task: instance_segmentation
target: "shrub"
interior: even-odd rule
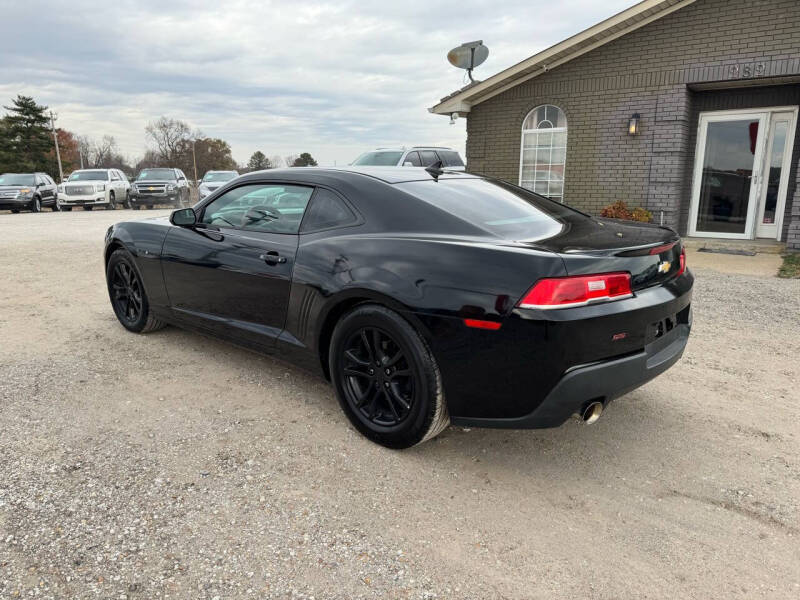
[[[644,208],[636,207],[630,210],[623,201],[617,201],[612,204],[605,207],[601,213],[601,217],[642,222],[651,222],[652,218],[652,213]]]

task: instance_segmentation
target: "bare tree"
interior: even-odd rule
[[[118,157],[117,146],[114,136],[104,135],[100,141],[93,144],[91,159],[91,166],[98,168],[110,168],[112,162],[117,162],[114,160]]]
[[[279,155],[276,155],[269,157],[269,161],[271,164],[273,169],[274,168],[280,168],[284,166],[283,158]]]
[[[88,167],[92,165],[93,148],[94,144],[90,137],[85,135],[76,136],[79,153],[80,162],[78,164],[82,167]]]
[[[292,166],[294,163],[299,157],[299,155],[293,154],[294,155],[289,155],[284,158],[286,167],[287,166]]]
[[[185,143],[192,138],[192,133],[190,127],[183,121],[162,116],[158,119],[149,123],[145,129],[147,136],[155,145],[160,158],[169,163],[175,162],[178,158],[178,156],[185,147]]]

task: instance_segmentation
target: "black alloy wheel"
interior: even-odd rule
[[[38,196],[34,197],[31,203],[30,208],[31,212],[36,213],[40,212],[41,210],[41,202]]]
[[[110,281],[110,286],[112,293],[112,303],[117,314],[121,321],[128,324],[136,323],[141,318],[143,307],[143,290],[137,274],[133,270],[132,266],[125,261],[118,261],[114,267]]]
[[[393,427],[403,422],[408,416],[413,405],[415,392],[414,377],[403,349],[399,345],[387,332],[377,328],[365,327],[357,330],[352,333],[345,344],[344,357],[340,367],[343,375],[346,398],[353,409],[359,411],[362,416],[373,424],[384,427]]]
[[[163,327],[164,323],[155,318],[150,312],[149,305],[141,277],[131,255],[125,249],[118,249],[112,253],[107,266],[106,275],[109,294],[113,309],[120,323],[128,330],[139,333],[155,330]]]
[[[390,448],[406,448],[434,437],[448,425],[449,419],[437,364],[426,343],[413,327],[399,314],[382,306],[364,305],[347,314],[339,321],[332,335],[329,360],[330,371],[340,404],[353,425],[369,439]]]

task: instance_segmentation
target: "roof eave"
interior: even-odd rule
[[[470,112],[471,107],[588,52],[606,44],[688,5],[693,3],[697,0],[680,0],[670,4],[668,0],[645,0],[635,5],[512,66],[479,83],[461,91],[450,95],[434,106],[428,109],[430,113],[450,116],[454,112],[465,114]],[[582,44],[615,28],[616,30],[592,43]],[[652,13],[631,24],[627,22],[649,12]]]

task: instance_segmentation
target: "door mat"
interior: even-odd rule
[[[698,252],[715,253],[735,255],[748,256],[755,256],[757,253],[754,251],[737,249],[717,248],[708,248],[705,247],[698,249]]]

